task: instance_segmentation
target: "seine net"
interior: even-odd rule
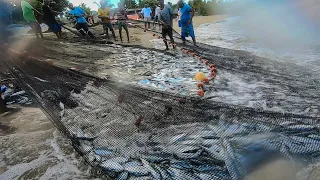
[[[71,70],[66,70],[29,57],[24,54],[12,53],[1,53],[1,65],[0,70],[2,78],[15,78],[15,83],[23,87],[60,131],[70,138],[74,147],[93,168],[98,176],[114,179],[126,179],[130,178],[153,179],[242,179],[257,166],[269,161],[274,157],[284,157],[294,164],[298,162],[306,166],[318,163],[320,153],[319,116],[308,113],[302,114],[285,113],[261,110],[230,103],[214,101],[214,97],[203,99],[195,97],[181,96],[142,87],[99,78]],[[230,50],[223,50],[211,46],[200,44],[196,47],[186,44],[188,48],[199,53],[211,63],[215,63],[219,70],[242,74],[246,76],[256,76],[262,80],[280,84],[284,87],[291,87],[292,91],[286,91],[288,96],[300,96],[304,99],[303,103],[283,102],[288,110],[302,106],[312,104],[319,98],[318,93],[319,86],[315,80],[306,81],[307,77],[289,76],[282,66],[274,70],[264,69],[259,66],[259,60],[251,56]],[[241,62],[243,57],[250,58],[245,65]],[[268,94],[271,89],[264,89]],[[218,85],[214,91],[220,90]],[[305,86],[301,91],[301,84]]]

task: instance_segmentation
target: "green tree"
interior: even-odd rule
[[[148,5],[150,7],[154,7],[159,4],[159,1],[157,0],[142,0],[141,2],[141,6],[139,3],[140,7],[145,7],[143,6]]]
[[[124,0],[125,7],[129,9],[133,9],[137,7],[137,4],[135,0]]]
[[[86,12],[87,15],[91,15],[92,13],[91,12],[91,8],[87,7],[87,5],[83,3],[79,6]]]

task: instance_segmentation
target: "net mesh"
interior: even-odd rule
[[[26,90],[59,130],[69,137],[74,147],[95,170],[95,175],[102,177],[125,179],[131,178],[148,179],[242,179],[253,170],[256,166],[266,162],[274,156],[283,156],[288,159],[294,164],[298,162],[307,166],[318,162],[320,153],[319,120],[318,116],[273,112],[194,97],[186,97],[109,80],[102,79],[75,71],[60,68],[16,52],[9,51],[0,55],[2,64],[0,70],[2,78],[14,78],[16,83]],[[247,76],[259,75],[262,80],[285,85],[279,87],[292,87],[292,91],[287,91],[287,96],[298,96],[305,99],[304,103],[291,104],[288,109],[301,106],[309,105],[318,100],[318,85],[316,80],[307,80],[307,75],[303,77],[295,75],[302,70],[291,73],[282,66],[270,71],[259,66],[259,59],[250,59],[244,66],[241,61],[243,57],[255,58],[246,54],[240,55],[231,50],[224,50],[211,46],[200,44],[195,47],[188,43],[185,47],[199,53],[223,71],[230,71],[234,73],[242,73]],[[176,35],[177,44],[181,43]]]

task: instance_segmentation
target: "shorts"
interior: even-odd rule
[[[53,33],[61,32],[61,25],[57,23],[50,23],[46,24],[48,25],[50,31],[55,32]]]
[[[126,30],[127,29],[127,25],[126,21],[117,21],[118,29],[121,29],[123,26]]]
[[[86,32],[89,31],[88,24],[86,23],[77,23],[76,26],[77,31],[78,30],[82,29],[86,31]]]
[[[157,16],[155,16],[154,19],[155,22],[158,22],[159,17]]]
[[[173,30],[171,26],[167,26],[165,29],[163,26],[162,31],[162,37],[165,38],[166,38],[167,34],[171,39],[173,36]]]
[[[111,23],[109,22],[107,23],[103,23],[103,29],[106,30],[108,29],[113,30],[113,27]]]
[[[144,21],[149,22],[151,21],[151,17],[146,17],[145,16]]]

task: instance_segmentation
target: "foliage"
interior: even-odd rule
[[[52,4],[51,2],[50,6],[54,11],[62,12],[65,11],[68,5],[68,0],[51,0]],[[13,10],[12,15],[13,21],[17,22],[21,22],[24,21],[21,7],[20,3],[17,3],[15,8]],[[43,0],[27,0],[33,7],[41,13],[42,13],[42,6]],[[37,15],[36,13],[36,15],[39,20],[41,19],[40,15]]]
[[[87,15],[91,15],[92,13],[91,12],[91,8],[87,7],[87,5],[83,3],[79,6],[86,12]]]
[[[159,3],[159,1],[157,0],[143,0],[140,2],[142,3],[138,5],[141,7],[145,7],[145,5],[146,5],[152,8],[152,7],[156,7]]]
[[[137,8],[138,6],[135,0],[121,0],[125,2],[121,2],[124,3],[126,8],[131,9]]]
[[[225,10],[227,2],[220,2],[222,1],[216,2],[215,0],[209,1],[195,0],[193,0],[188,2],[188,3],[195,11],[196,15],[204,15],[202,16],[210,15],[221,14],[225,13]]]

